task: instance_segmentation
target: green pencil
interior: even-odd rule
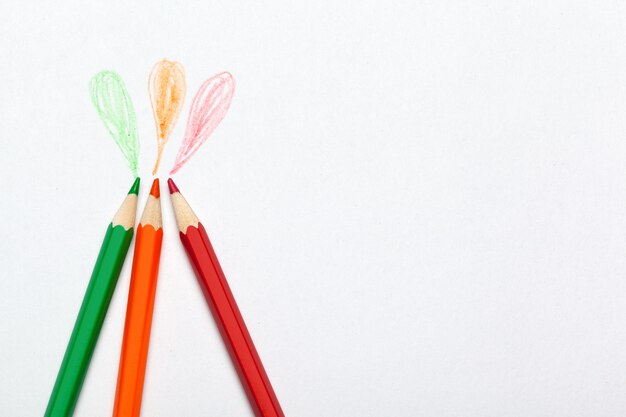
[[[45,417],[67,417],[72,415],[100,332],[123,264],[132,238],[137,206],[137,197],[140,179],[137,177],[127,196],[108,227],[77,318],[45,413]]]

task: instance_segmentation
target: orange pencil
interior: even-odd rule
[[[137,230],[126,316],[118,376],[113,417],[135,417],[140,415],[140,411],[153,312],[163,233],[160,200],[159,180],[155,179]]]

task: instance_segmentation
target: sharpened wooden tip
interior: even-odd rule
[[[120,225],[126,230],[128,230],[134,227],[136,214],[137,204],[137,195],[133,193],[129,193],[124,200],[122,204],[114,216],[111,223],[113,227]]]
[[[154,196],[152,192],[151,192],[146,203],[140,222],[140,224],[144,227],[148,225],[152,226],[155,230],[162,227],[162,218],[161,209],[160,198]],[[153,184],[153,189],[155,183],[157,186],[156,191],[158,195],[158,179]]]
[[[168,183],[171,192],[170,199],[172,203],[177,224],[179,231],[185,234],[189,226],[193,226],[197,228],[199,224],[199,220],[172,180],[169,178]]]

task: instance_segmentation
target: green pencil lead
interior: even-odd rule
[[[134,182],[131,188],[128,193],[129,194],[133,194],[138,195],[139,187],[140,183],[140,179],[141,178],[137,177]]]

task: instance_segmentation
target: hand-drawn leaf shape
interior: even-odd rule
[[[149,91],[153,113],[155,121],[157,133],[158,155],[153,171],[153,176],[158,169],[164,147],[168,140],[175,125],[179,115],[182,109],[186,92],[186,85],[184,68],[180,63],[169,61],[164,59],[158,62],[153,68],[149,77]]]
[[[177,172],[209,137],[225,116],[230,106],[234,92],[235,86],[235,81],[231,74],[227,72],[223,72],[205,81],[199,89],[191,104],[190,111],[183,142],[177,154],[175,162],[170,174],[171,175]]]
[[[98,73],[90,80],[89,88],[91,100],[107,130],[113,138],[125,157],[128,165],[136,178],[138,174],[138,163],[139,145],[137,133],[137,125],[135,111],[130,96],[120,75],[113,71],[104,70]]]

